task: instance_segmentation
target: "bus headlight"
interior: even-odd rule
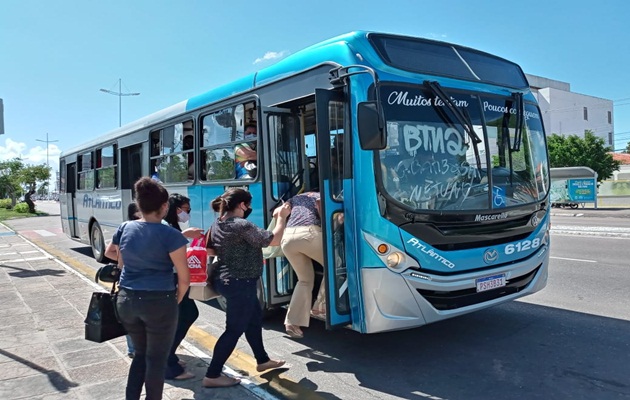
[[[421,269],[417,261],[402,250],[370,234],[363,232],[363,236],[366,241],[385,266],[387,266],[392,272],[401,273],[410,268],[418,270]]]
[[[388,255],[386,259],[386,263],[388,267],[394,269],[398,269],[398,268],[400,264],[404,264],[405,259],[405,255],[399,252],[393,252]]]

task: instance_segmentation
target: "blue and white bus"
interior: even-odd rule
[[[329,39],[296,53],[270,67],[177,104],[63,153],[60,160],[62,223],[67,235],[92,246],[96,258],[102,260],[105,243],[126,215],[127,204],[133,200],[132,185],[141,176],[153,176],[161,180],[167,189],[190,197],[192,208],[190,226],[208,228],[215,216],[208,203],[230,187],[245,187],[253,194],[253,214],[248,218],[265,228],[277,203],[305,190],[319,188],[322,196],[322,229],[324,233],[325,265],[315,268],[325,283],[327,296],[326,327],[347,326],[363,334],[411,328],[472,312],[537,292],[546,286],[549,258],[550,179],[546,141],[539,109],[521,67],[500,57],[458,45],[418,38],[359,31]],[[266,260],[260,294],[264,306],[271,310],[288,304],[296,280],[285,258],[276,258]],[[238,179],[235,148],[245,142],[245,125],[257,124],[256,167]]]

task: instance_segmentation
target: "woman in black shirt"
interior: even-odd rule
[[[286,362],[281,360],[271,360],[265,350],[262,338],[262,311],[258,300],[256,286],[262,272],[263,261],[262,248],[280,243],[290,209],[288,205],[283,205],[274,212],[278,222],[272,233],[246,220],[251,211],[251,194],[243,189],[236,188],[229,190],[212,201],[212,209],[220,215],[210,228],[211,239],[209,245],[217,255],[214,278],[215,289],[227,300],[226,323],[226,330],[219,338],[214,348],[212,360],[202,384],[206,387],[222,387],[236,385],[241,380],[220,374],[223,366],[234,349],[240,336],[244,333],[257,361],[257,371],[261,372],[268,369],[282,367]]]

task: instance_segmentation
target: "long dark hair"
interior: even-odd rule
[[[187,197],[177,193],[174,193],[169,196],[168,200],[169,204],[169,208],[167,214],[164,219],[170,226],[180,231],[179,223],[177,213],[177,208],[181,208],[184,204],[190,204],[190,199]]]
[[[211,206],[214,211],[219,213],[220,216],[227,212],[232,211],[243,201],[248,206],[251,202],[252,198],[251,193],[243,189],[239,188],[233,188],[228,190],[222,195],[217,197],[211,202]]]

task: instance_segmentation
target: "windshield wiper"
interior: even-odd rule
[[[519,92],[512,93],[516,100],[516,110],[517,108],[515,133],[514,142],[512,147],[512,151],[516,151],[516,152],[520,151],[520,147],[522,142],[522,134],[523,128],[522,128],[524,116],[524,111],[523,94]]]
[[[460,124],[465,128],[465,130],[472,141],[472,145],[478,170],[481,172],[481,161],[478,146],[482,141],[474,130],[471,119],[467,111],[466,113],[462,112],[460,108],[456,106],[438,82],[434,81],[430,81],[424,81],[424,85],[430,89],[447,107],[455,117]],[[443,113],[442,108],[435,106],[439,112]]]
[[[464,127],[468,135],[476,145],[482,143],[482,141],[474,130],[472,123],[469,117],[461,111],[459,107],[455,106],[451,99],[438,82],[434,81],[430,81],[424,81],[424,85],[428,87],[447,107],[455,117],[460,124]]]

